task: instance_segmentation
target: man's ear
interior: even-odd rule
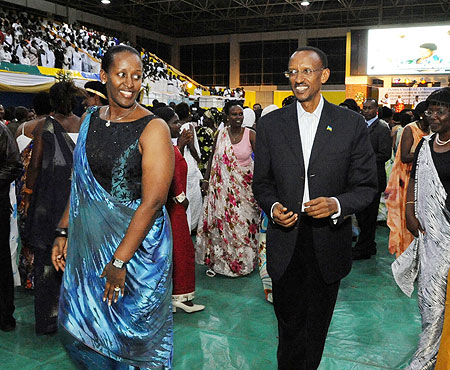
[[[322,84],[326,83],[329,78],[330,74],[330,70],[329,68],[325,68],[322,72],[321,77],[321,82]]]

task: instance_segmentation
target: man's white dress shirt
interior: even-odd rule
[[[320,101],[314,112],[310,113],[304,110],[300,102],[296,101],[298,122],[304,163],[305,173],[305,178],[303,198],[301,212],[305,212],[305,203],[310,201],[308,174],[308,170],[309,162],[315,137],[324,105],[324,100],[321,95]],[[337,213],[333,214],[330,218],[335,219],[339,217],[341,211],[340,204],[337,198],[333,197],[331,198],[336,200],[338,209]],[[273,209],[277,202],[271,206],[271,216],[273,219]]]

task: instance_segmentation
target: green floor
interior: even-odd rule
[[[351,274],[342,282],[320,369],[352,370],[369,369],[402,369],[415,350],[420,330],[420,320],[415,298],[409,299],[396,287],[390,272],[390,264],[393,259],[387,252],[388,229],[379,226],[377,233],[379,252],[372,260],[355,262]],[[205,311],[193,314],[175,313],[174,369],[203,369],[207,370],[244,369],[266,370],[276,369],[276,353],[277,337],[276,322],[271,305],[265,302],[258,273],[254,273],[247,277],[234,279],[221,277],[209,278],[205,276],[203,266],[197,266],[197,302],[207,305]],[[16,331],[9,333],[0,332],[0,369],[74,369],[58,340],[58,336],[36,337],[34,333],[33,295],[19,288],[16,297],[16,316],[18,324]]]

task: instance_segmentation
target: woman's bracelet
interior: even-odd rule
[[[406,205],[411,204],[415,204],[415,201],[408,201],[407,200]]]
[[[60,237],[68,238],[68,228],[61,228],[57,227],[55,230],[55,238]]]
[[[203,183],[209,183],[209,180],[205,179],[201,179],[200,182]]]

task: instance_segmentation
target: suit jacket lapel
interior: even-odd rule
[[[332,125],[330,114],[330,104],[324,99],[324,104],[319,122],[316,133],[312,149],[309,163],[308,168],[310,167],[319,156],[321,152],[326,146],[328,140],[332,131],[329,131],[328,126],[332,129]]]
[[[297,109],[297,103],[293,103],[289,105],[285,115],[285,123],[283,126],[284,133],[286,140],[287,144],[289,145],[291,150],[300,162],[302,167],[304,166],[304,162],[303,158],[302,149],[298,124]]]

